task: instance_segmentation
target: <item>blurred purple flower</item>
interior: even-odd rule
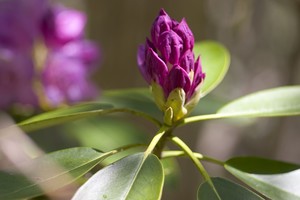
[[[0,108],[8,108],[17,103],[37,105],[37,98],[33,89],[33,77],[37,81],[41,82],[43,91],[38,91],[39,96],[44,94],[45,98],[40,98],[41,101],[45,99],[49,106],[58,106],[64,103],[73,103],[90,99],[96,96],[97,92],[96,88],[88,79],[91,73],[99,60],[99,50],[96,44],[84,38],[84,30],[86,22],[86,17],[84,13],[79,11],[51,3],[47,0],[0,0],[0,36]],[[32,53],[37,43],[44,43],[38,48],[45,48],[47,55],[38,56],[38,67],[41,71],[41,75],[35,74],[33,64],[34,58]]]
[[[65,8],[61,6],[55,6],[49,10],[42,23],[42,31],[47,48],[49,52],[44,69],[42,73],[42,81],[48,102],[52,106],[57,106],[64,103],[73,103],[86,100],[89,100],[97,96],[97,92],[95,86],[87,79],[99,60],[99,48],[92,42],[84,39],[83,35],[86,21],[86,16],[81,12],[76,10]]]
[[[200,98],[200,84],[204,81],[205,75],[202,71],[201,63],[199,57],[195,60],[193,51],[194,39],[192,32],[183,18],[181,22],[178,22],[170,18],[168,14],[162,9],[161,9],[151,28],[151,40],[147,39],[145,45],[140,45],[137,56],[137,61],[139,69],[146,81],[151,85],[153,94],[157,105],[164,112],[171,112],[171,120],[176,121],[188,114],[198,102]],[[169,121],[168,123],[173,123]]]
[[[60,48],[60,50],[65,56],[76,59],[80,59],[85,65],[85,66],[89,68],[93,67],[99,62],[100,58],[100,51],[98,46],[94,43],[90,41],[86,40],[75,40],[77,41],[70,42],[64,45]]]
[[[57,106],[64,103],[73,103],[86,100],[89,100],[93,98],[97,95],[97,91],[95,87],[88,79],[89,74],[85,64],[82,59],[78,58],[74,58],[64,54],[65,52],[57,51],[52,53],[48,56],[44,70],[42,74],[42,82],[44,86],[46,95],[51,106]]]
[[[46,8],[47,0],[0,0],[0,43],[2,47],[5,46],[9,47],[16,48],[26,51],[30,51],[32,47],[34,40],[39,33],[39,26],[43,15]]]
[[[0,92],[1,96],[0,101],[0,108],[4,109],[10,107],[12,104],[17,103],[31,105],[37,105],[37,98],[33,91],[32,86],[32,81],[34,73],[33,64],[31,59],[29,55],[25,55],[17,51],[8,49],[0,48]]]
[[[66,8],[62,6],[52,6],[48,11],[43,21],[42,26],[42,31],[45,41],[48,46],[53,47],[60,46],[72,41],[83,38],[84,33],[84,29],[86,22],[86,17],[84,13],[73,9]]]

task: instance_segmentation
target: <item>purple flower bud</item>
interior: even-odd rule
[[[83,62],[79,59],[77,59],[66,56],[61,52],[54,52],[49,55],[47,60],[45,68],[42,74],[42,81],[45,89],[45,93],[48,99],[48,103],[53,106],[57,106],[63,103],[74,103],[79,101],[88,100],[94,98],[97,94],[96,88],[88,79],[89,74]]]
[[[20,52],[15,50],[9,49],[0,48],[0,97],[1,95],[0,102],[0,108],[8,108],[13,105],[18,103],[23,104],[35,106],[37,105],[37,99],[34,93],[32,87],[33,83],[33,64],[31,60],[30,55],[25,55]]]
[[[158,17],[155,20],[151,29],[151,37],[152,41],[146,40],[146,44],[139,47],[137,57],[138,68],[145,79],[151,86],[155,101],[158,106],[165,114],[165,123],[169,124],[180,119],[190,112],[200,99],[200,92],[199,87],[204,80],[205,75],[202,71],[202,69],[199,56],[195,63],[193,50],[194,44],[194,37],[184,18],[180,23],[170,18],[164,10],[161,10]]]
[[[79,11],[62,7],[63,6],[52,6],[51,8],[45,16],[42,25],[42,30],[46,44],[52,47],[63,45],[70,41],[82,38],[84,33],[84,27],[86,23],[86,18],[85,14]]]

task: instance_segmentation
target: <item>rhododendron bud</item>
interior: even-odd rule
[[[151,29],[151,40],[147,39],[145,45],[140,45],[137,56],[137,60],[140,72],[151,87],[152,92],[156,103],[158,106],[165,114],[164,119],[165,123],[169,125],[181,119],[191,112],[200,99],[200,84],[204,81],[205,75],[202,71],[201,61],[199,57],[195,60],[193,51],[194,43],[194,38],[192,33],[184,19],[180,22],[171,19],[165,11],[161,10],[158,16],[154,22]]]

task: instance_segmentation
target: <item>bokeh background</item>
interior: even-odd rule
[[[225,45],[229,50],[232,56],[231,65],[227,75],[222,83],[210,95],[223,101],[229,101],[241,96],[260,90],[287,85],[300,84],[300,0],[184,0],[175,0],[171,1],[161,0],[126,0],[118,1],[96,0],[59,0],[64,4],[84,11],[88,14],[87,37],[97,42],[101,46],[102,57],[99,70],[92,77],[102,90],[138,87],[147,87],[146,83],[139,74],[136,62],[136,54],[138,45],[144,42],[149,33],[153,21],[158,13],[160,8],[164,8],[170,16],[178,20],[185,17],[194,34],[196,41],[208,40],[215,40]],[[215,120],[192,125],[187,128],[180,128],[177,132],[194,150],[221,160],[225,160],[233,156],[244,155],[254,155],[292,162],[300,163],[300,117],[287,117],[285,118],[268,118],[253,120],[234,121],[230,120]],[[179,163],[181,174],[177,182],[164,190],[163,199],[170,200],[195,199],[196,190],[201,181],[201,177],[189,159],[180,158]],[[211,165],[206,165],[211,175],[232,177],[217,166]],[[34,138],[38,141],[46,138]],[[52,135],[48,140],[50,144]]]
[[[150,27],[160,8],[164,8],[172,17],[178,20],[185,17],[197,41],[210,39],[220,42],[228,48],[232,56],[231,65],[228,73],[221,85],[211,93],[212,96],[228,101],[255,91],[285,85],[300,84],[300,1],[296,0],[201,0],[175,0],[171,1],[153,0],[126,0],[120,1],[88,0],[80,2],[69,1],[62,1],[72,6],[85,10],[89,16],[87,36],[101,44],[102,58],[101,69],[93,76],[102,89],[111,89],[137,87],[143,87],[147,85],[142,79],[137,68],[136,59],[137,46],[142,43],[149,34]],[[232,156],[241,155],[254,155],[300,163],[300,121],[299,117],[259,119],[254,122],[240,122],[217,120],[194,125],[188,128],[182,128],[178,132],[183,139],[196,150],[204,154],[225,160]],[[179,159],[180,168],[182,172],[179,184],[164,191],[164,199],[195,199],[195,193],[201,180],[200,176],[190,161],[186,159]],[[221,168],[209,165],[208,169],[214,176],[226,174]]]

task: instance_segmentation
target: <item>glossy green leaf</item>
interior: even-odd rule
[[[199,54],[201,61],[203,70],[206,74],[206,77],[201,89],[202,96],[204,96],[210,92],[222,81],[228,70],[230,62],[230,55],[228,51],[224,46],[219,43],[211,41],[203,41],[205,42],[200,42],[195,44],[194,49],[194,51],[196,58]]]
[[[218,193],[221,198],[221,200],[264,200],[261,197],[244,187],[240,185],[230,181],[223,178],[220,178],[216,177],[218,178],[211,178],[214,185]],[[201,184],[198,190],[198,200],[220,200],[212,189],[206,181],[205,183]]]
[[[159,200],[161,196],[164,179],[164,175],[161,163],[157,157],[151,154],[144,159],[144,153],[138,153],[124,158],[106,167],[98,172],[87,181],[76,193],[72,199],[75,200],[114,200],[139,200],[143,199],[152,200]]]
[[[84,118],[98,115],[105,114],[111,109],[113,108],[112,105],[101,103],[92,102],[90,103],[80,104],[73,106],[72,106],[65,108],[59,109],[41,114],[28,119],[18,124],[23,130],[27,131],[31,131],[47,127],[64,123]]]
[[[281,116],[300,115],[300,86],[287,86],[285,87],[275,88],[254,93],[241,98],[234,101],[226,105],[218,111],[218,115],[219,114],[230,116],[241,116],[246,117],[251,116],[255,117],[270,116]]]
[[[293,200],[300,200],[300,166],[295,164],[254,157],[237,157],[229,160],[225,163],[225,167],[227,171],[259,192],[273,200],[280,200],[284,199]]]
[[[227,118],[242,117],[264,117],[287,116],[293,116],[300,115],[300,86],[286,86],[284,87],[275,88],[261,91],[248,95],[229,103],[223,107],[215,114],[201,115],[189,117],[183,120],[182,124],[185,124],[204,120],[213,119]]]
[[[82,147],[78,148],[72,148],[54,152],[35,159],[31,162],[21,167],[25,170],[27,175],[31,175],[31,177],[27,177],[16,171],[0,171],[0,199],[10,200],[15,199],[27,198],[41,195],[45,193],[44,188],[48,191],[52,191],[62,187],[72,182],[86,173],[105,158],[113,153],[101,153],[90,148]]]

